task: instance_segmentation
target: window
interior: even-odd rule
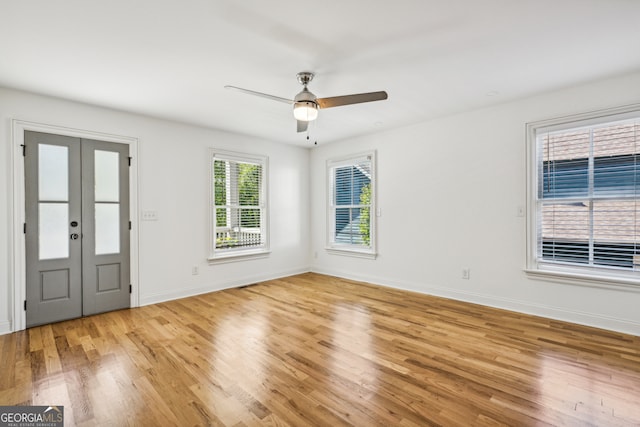
[[[340,253],[375,258],[375,224],[373,212],[375,212],[375,153],[372,152],[343,159],[329,161],[327,165],[329,182],[329,223],[328,250],[333,253]]]
[[[212,199],[212,217],[211,259],[227,259],[231,257],[259,255],[268,252],[267,212],[266,193],[267,159],[266,157],[219,151],[212,151],[211,159]]]
[[[529,236],[529,269],[567,274],[617,283],[640,283],[640,153],[640,109],[631,108],[624,111],[612,111],[566,120],[551,121],[529,125],[529,151],[531,159],[530,188],[533,210],[530,214]]]

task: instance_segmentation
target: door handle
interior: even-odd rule
[[[70,239],[73,240],[77,240],[79,237],[80,236],[76,233],[74,233],[70,235]]]

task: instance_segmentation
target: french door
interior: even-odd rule
[[[129,307],[130,303],[129,226],[129,145],[36,132],[25,131],[24,140],[25,147],[26,257],[26,322],[28,327]]]

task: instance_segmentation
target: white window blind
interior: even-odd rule
[[[329,187],[330,191],[329,198],[329,246],[333,248],[341,248],[372,252],[374,247],[374,222],[371,214],[374,204],[374,153],[371,153],[346,159],[335,160],[328,162]]]
[[[266,247],[267,241],[265,187],[265,176],[266,160],[226,153],[214,153],[212,162],[213,198],[213,256],[225,256],[263,249]]]
[[[538,262],[602,269],[636,271],[640,268],[640,202],[640,113],[635,117],[622,119],[615,116],[591,121],[587,124],[579,123],[559,129],[537,129],[536,134],[537,166],[537,258]]]

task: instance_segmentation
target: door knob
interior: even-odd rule
[[[74,233],[70,235],[70,239],[73,240],[77,240],[79,237],[80,236],[76,233]]]

